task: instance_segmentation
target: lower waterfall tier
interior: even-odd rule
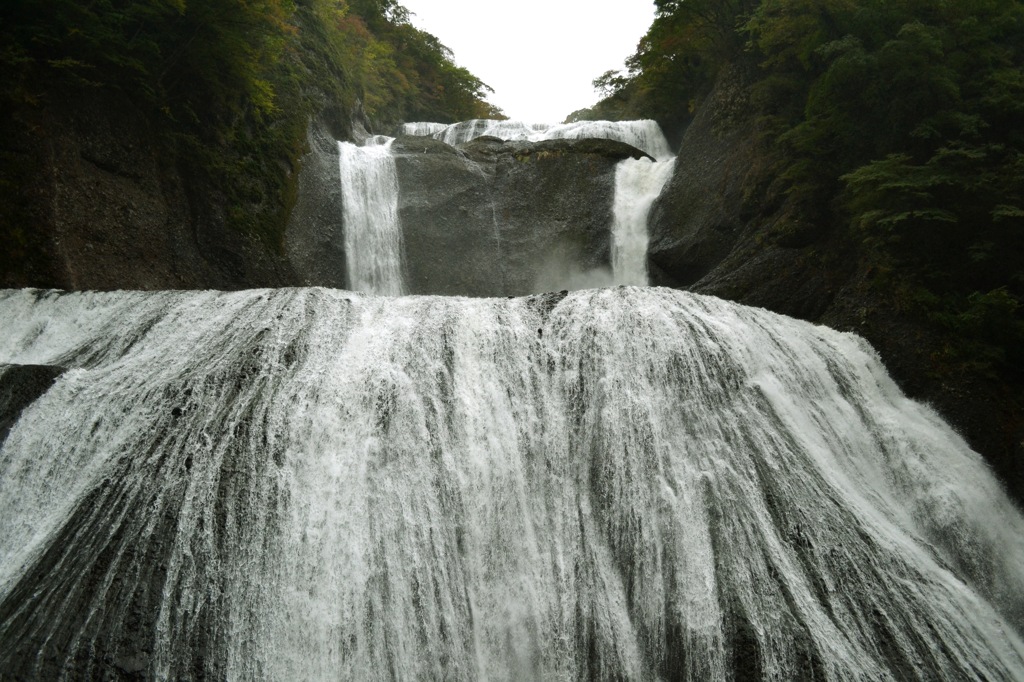
[[[25,399],[1,402],[0,423],[10,423],[0,454],[0,668],[13,679],[105,679],[602,680],[905,680],[1024,679],[1024,521],[979,459],[931,410],[904,397],[860,338],[711,298],[662,289],[621,287],[514,299],[378,298],[325,289],[134,293],[0,292],[0,388]],[[17,376],[35,382],[18,394]]]

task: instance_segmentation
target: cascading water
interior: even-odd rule
[[[615,283],[642,286],[648,284],[647,262],[648,230],[647,222],[651,207],[660,194],[665,184],[671,176],[674,168],[674,159],[654,163],[647,159],[625,159],[616,166],[616,180],[612,232],[612,272]]]
[[[365,145],[360,147],[348,142],[339,142],[340,165],[346,261],[349,288],[359,292],[386,295],[400,295],[404,292],[402,262],[402,233],[398,213],[398,184],[395,163],[390,150],[392,138],[376,136],[368,139]]]
[[[519,121],[476,119],[446,126],[442,124],[417,122],[404,124],[400,133],[407,135],[431,136],[454,146],[482,136],[492,136],[504,140],[521,140],[538,141],[554,139],[573,139],[594,138],[615,140],[629,144],[649,154],[657,160],[670,160],[674,155],[658,124],[652,120],[645,120],[614,122],[604,121],[584,121],[551,125],[547,124],[527,124]]]
[[[403,123],[400,128],[399,134],[403,135],[420,136],[431,136],[448,128],[450,124],[437,123],[431,122],[411,122],[409,123]]]
[[[626,287],[515,299],[379,298],[326,289],[219,292],[95,293],[0,292],[0,364],[65,368],[50,388],[21,411],[0,452],[0,670],[13,678],[493,680],[665,679],[1024,680],[1024,522],[977,456],[932,411],[902,396],[865,343],[857,337],[718,300],[669,290]]]
[[[668,160],[675,157],[659,125],[654,120],[636,120],[615,122],[603,121],[584,121],[555,125],[548,129],[546,133],[548,139],[575,139],[592,138],[611,139],[627,143],[649,154],[658,161]]]

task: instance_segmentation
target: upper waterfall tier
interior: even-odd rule
[[[977,456],[932,411],[903,397],[862,339],[711,298],[661,289],[623,287],[516,299],[390,298],[319,289],[212,292],[106,293],[0,292],[0,364],[0,412],[0,423],[14,423],[0,450],[0,665],[11,679],[476,680],[999,680],[1024,679],[1024,554],[1024,522]]]
[[[673,160],[652,163],[649,159],[625,159],[616,166],[615,198],[613,208],[612,241],[612,274],[614,283],[640,286],[649,284],[647,269],[648,232],[648,219],[651,208],[672,174],[674,167]]]
[[[407,135],[430,136],[454,146],[484,136],[490,136],[505,140],[521,140],[536,141],[556,139],[582,139],[591,138],[615,140],[629,144],[645,152],[660,161],[669,159],[675,156],[656,121],[646,120],[615,122],[603,121],[586,121],[558,124],[527,124],[519,121],[476,119],[446,126],[442,124],[417,122],[402,124],[401,134]]]
[[[398,208],[399,188],[395,161],[390,150],[393,139],[375,135],[362,148],[347,142],[339,142],[339,159],[344,227],[348,288],[363,293],[387,295],[400,295],[405,292],[403,266],[402,232]]]

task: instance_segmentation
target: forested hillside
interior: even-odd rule
[[[451,53],[433,36],[410,25],[407,11],[393,0],[107,0],[85,3],[68,0],[8,0],[0,6],[0,129],[0,234],[5,246],[0,257],[0,271],[10,283],[19,281],[13,274],[44,257],[47,246],[34,184],[49,171],[35,150],[54,144],[54,129],[87,103],[143,124],[161,153],[161,163],[180,168],[192,196],[218,194],[215,203],[225,207],[223,219],[233,229],[257,237],[271,249],[280,249],[284,222],[294,195],[294,169],[305,144],[305,130],[310,117],[328,110],[339,129],[347,127],[353,111],[382,127],[406,119],[452,121],[501,113],[484,100],[489,87],[453,61]]]
[[[972,435],[1000,441],[1004,456],[1018,458],[1004,466],[1021,472],[1021,387],[1024,381],[1024,116],[1024,5],[1013,0],[971,0],[951,3],[934,0],[657,0],[657,18],[623,72],[608,72],[594,82],[607,96],[594,110],[576,113],[579,117],[655,118],[678,140],[713,91],[716,97],[712,136],[740,135],[751,145],[740,177],[747,255],[728,262],[734,272],[771,247],[797,252],[804,272],[798,276],[783,267],[758,272],[778,290],[793,289],[796,279],[816,277],[837,289],[860,277],[861,321],[835,314],[821,319],[858,329],[884,350],[905,321],[915,327],[915,341],[903,342],[918,369],[912,379],[956,421],[981,392],[996,391],[985,399],[1013,407],[1005,417],[978,420]],[[731,288],[679,281],[749,302],[762,303],[734,278]],[[837,309],[836,300],[827,300],[819,307]]]

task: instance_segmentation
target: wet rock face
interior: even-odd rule
[[[62,367],[45,365],[0,365],[0,446],[2,446],[12,428],[25,408],[41,396],[66,369]]]
[[[339,180],[339,156],[337,139],[325,121],[314,118],[307,131],[308,152],[301,158],[297,181],[298,191],[295,205],[289,217],[285,240],[287,257],[301,284],[308,286],[324,286],[346,288],[347,280],[344,235],[341,228],[342,216],[342,195]]]
[[[495,226],[495,206],[492,200],[490,183],[493,179],[493,168],[473,160],[449,145],[432,139],[403,138],[393,144],[399,183],[399,212],[404,244],[406,280],[410,293],[460,294],[482,296],[503,294],[504,286],[500,235]]]
[[[540,142],[505,142],[484,136],[456,148],[431,138],[402,137],[393,144],[400,188],[399,209],[405,247],[407,282],[410,293],[485,296],[520,295],[567,287],[573,278],[610,267],[610,231],[616,165],[621,159],[645,155],[629,145],[607,140],[552,140]]]

